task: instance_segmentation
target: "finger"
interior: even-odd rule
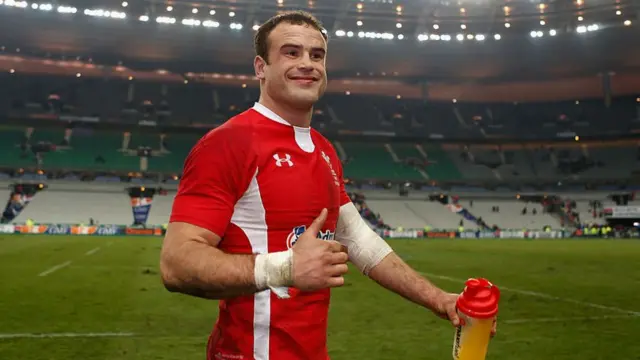
[[[494,318],[493,325],[492,323],[491,337],[495,336],[497,332],[497,318]]]
[[[343,277],[339,276],[341,277],[331,277],[328,279],[327,280],[327,286],[330,287],[338,287],[343,286],[345,282]]]
[[[459,316],[457,313],[455,306],[452,306],[447,309],[447,316],[453,326],[458,327],[461,323],[461,321]]]
[[[330,264],[345,264],[348,260],[348,255],[343,252],[336,252],[329,255],[331,255],[329,258]]]
[[[322,228],[326,220],[328,212],[326,208],[324,208],[319,215],[312,223],[306,231],[312,233],[315,237],[317,234]]]
[[[329,240],[325,242],[329,245],[329,248],[332,252],[337,253],[342,252],[343,246],[343,245],[338,242],[334,240]]]
[[[329,275],[334,277],[343,275],[347,273],[348,271],[348,266],[345,264],[335,264],[337,265],[332,265],[329,269],[328,273]]]

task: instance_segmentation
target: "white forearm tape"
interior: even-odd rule
[[[292,285],[292,248],[285,251],[271,253],[260,254],[255,258],[254,276],[257,289],[261,291],[270,288],[279,298],[289,298],[287,286]]]
[[[391,247],[367,225],[365,221],[361,216],[353,203],[344,204],[340,209],[336,233],[336,240],[347,247],[349,258],[354,265],[365,275],[389,254],[393,251]]]

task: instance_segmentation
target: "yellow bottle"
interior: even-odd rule
[[[469,279],[465,284],[465,288],[457,301],[457,309],[462,321],[462,325],[458,326],[455,333],[453,348],[453,360],[485,360],[490,339],[490,335],[494,320],[498,310],[498,304],[500,296],[500,292],[497,287],[486,279],[481,278],[479,279]]]

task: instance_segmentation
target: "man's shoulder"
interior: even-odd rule
[[[253,130],[255,126],[256,112],[249,109],[230,118],[223,124],[211,130],[205,134],[202,140],[205,142],[212,140],[217,141],[223,140],[226,142],[234,143],[238,141],[243,142],[250,141],[253,134]]]

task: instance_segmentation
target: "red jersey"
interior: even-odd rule
[[[257,102],[254,107],[234,117],[202,138],[194,147],[185,161],[184,172],[174,202],[170,222],[185,222],[208,229],[222,238],[218,248],[228,253],[253,254],[283,251],[289,249],[324,208],[328,208],[328,215],[319,237],[329,240],[334,238],[340,207],[350,201],[344,189],[341,163],[331,143],[314,129],[292,126],[276,114]],[[330,296],[329,288],[313,292],[302,292],[290,288],[291,299],[281,299],[268,290],[219,302],[219,316],[209,339],[206,359],[279,360],[328,360],[326,344],[328,311]]]

